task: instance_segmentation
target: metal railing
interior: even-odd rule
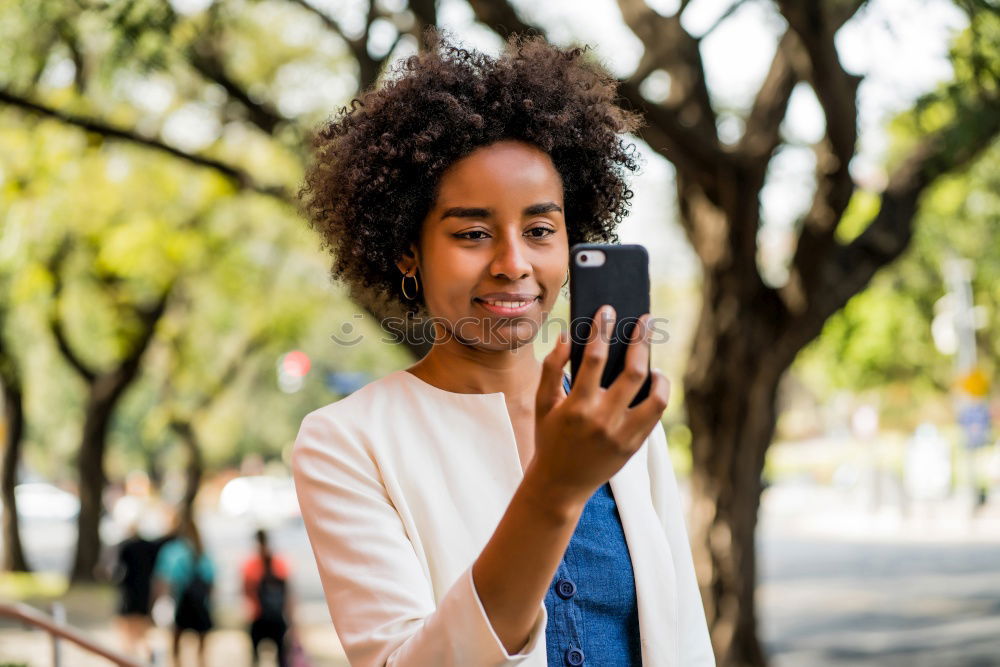
[[[62,661],[60,640],[66,640],[93,654],[100,656],[121,667],[144,667],[144,664],[110,649],[104,647],[88,638],[80,631],[65,624],[65,614],[61,605],[56,605],[53,618],[24,603],[0,603],[0,618],[10,618],[44,631],[52,638],[53,667],[62,667]]]

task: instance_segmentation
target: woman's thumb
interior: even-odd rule
[[[568,360],[570,347],[567,333],[562,331],[554,347],[545,358],[542,367],[541,377],[536,397],[536,417],[547,414],[562,398],[563,368]]]

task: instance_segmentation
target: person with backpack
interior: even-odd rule
[[[285,559],[271,551],[267,533],[260,528],[255,534],[257,552],[245,561],[242,568],[243,588],[249,611],[249,632],[252,643],[253,665],[259,664],[259,647],[264,640],[271,640],[277,648],[277,664],[281,667],[288,666],[288,633],[291,623],[291,598],[289,584],[289,568]]]
[[[181,517],[174,538],[164,544],[157,557],[154,569],[154,585],[157,597],[168,593],[175,603],[174,617],[173,648],[174,665],[180,665],[180,640],[185,630],[193,631],[197,635],[199,663],[204,665],[205,642],[207,634],[214,626],[211,610],[211,597],[215,575],[213,563],[204,550],[197,526],[190,517]]]

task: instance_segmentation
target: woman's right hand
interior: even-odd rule
[[[649,436],[668,404],[670,385],[666,377],[657,369],[653,369],[649,396],[633,407],[628,407],[646,379],[650,347],[649,313],[644,314],[634,327],[623,370],[608,388],[601,387],[600,381],[606,363],[615,317],[613,307],[606,305],[598,310],[571,391],[564,398],[562,387],[564,367],[569,358],[570,346],[569,335],[564,333],[544,361],[541,379],[536,396],[535,431],[535,454],[525,475],[544,488],[546,498],[579,507],[583,505],[597,489],[619,471]]]

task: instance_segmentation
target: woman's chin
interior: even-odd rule
[[[498,351],[515,349],[532,343],[537,336],[541,325],[536,321],[522,318],[522,321],[500,320],[488,321],[489,318],[483,318],[481,325],[474,327],[470,326],[463,330],[455,330],[455,338],[464,344],[486,350]]]

